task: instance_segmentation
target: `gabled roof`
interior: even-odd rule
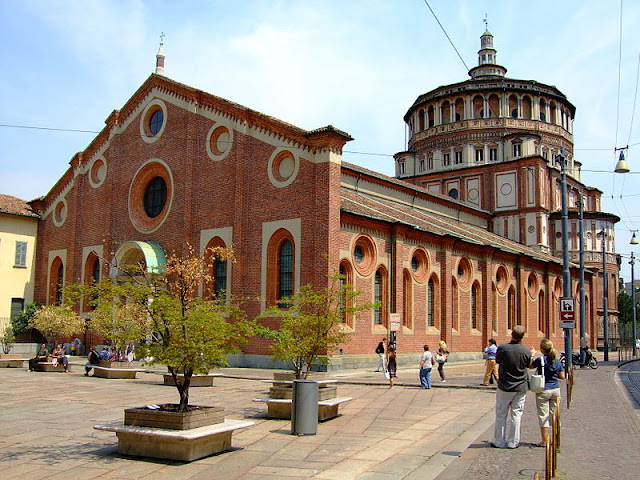
[[[13,196],[4,194],[0,194],[0,213],[29,217],[35,218],[39,218],[39,216],[35,211],[31,209],[30,205],[25,201]]]
[[[341,212],[348,213],[390,223],[399,223],[422,232],[441,237],[451,237],[469,244],[481,246],[488,246],[515,255],[524,255],[537,260],[561,265],[561,260],[538,250],[516,242],[473,225],[419,209],[387,199],[359,192],[355,192],[343,189],[341,193]]]

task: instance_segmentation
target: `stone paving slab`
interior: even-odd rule
[[[191,390],[191,403],[224,406],[227,418],[252,420],[255,426],[235,432],[232,450],[189,463],[130,457],[118,454],[115,435],[92,430],[93,425],[121,420],[124,408],[177,401],[177,390],[160,384],[157,374],[163,368],[140,365],[145,371],[136,380],[105,380],[84,377],[81,362],[67,376],[28,372],[24,369],[0,369],[0,479],[41,479],[61,476],[77,479],[181,479],[222,478],[226,480],[314,479],[419,480],[530,478],[543,467],[543,450],[532,446],[539,438],[533,393],[528,396],[523,427],[523,447],[512,451],[485,448],[493,429],[494,388],[479,386],[484,368],[481,362],[451,362],[446,365],[447,383],[434,379],[433,390],[418,389],[418,368],[400,368],[395,389],[390,389],[382,374],[367,370],[317,374],[318,378],[337,379],[339,394],[355,398],[343,407],[338,417],[318,425],[317,435],[292,436],[290,421],[266,419],[266,408],[250,401],[269,389],[259,380],[272,378],[272,370],[224,369],[212,388]],[[632,366],[618,369],[616,364],[604,364],[597,370],[578,371],[573,408],[563,413],[565,440],[559,466],[565,478],[635,478],[640,459],[638,404],[624,386],[634,384],[639,375]]]

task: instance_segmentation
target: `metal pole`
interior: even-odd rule
[[[601,233],[602,237],[602,257],[603,279],[603,322],[604,344],[604,361],[608,361],[609,340],[608,321],[608,282],[607,278],[606,255],[606,230],[603,229]]]
[[[571,278],[569,266],[568,216],[566,166],[566,159],[564,149],[561,147],[559,157],[561,168],[561,189],[562,211],[562,238],[563,260],[563,295],[566,299],[572,297],[571,292]],[[567,365],[571,365],[572,359],[572,346],[571,329],[564,328],[564,334],[565,354],[567,361]]]
[[[585,284],[584,278],[585,276],[584,253],[584,240],[583,223],[584,207],[582,199],[582,195],[579,198],[579,252],[580,274],[579,284],[580,286],[580,315],[579,319],[580,349],[580,356],[581,364],[585,364],[585,360],[586,353],[583,347],[586,347],[586,314],[585,307],[586,303]]]
[[[631,287],[632,293],[631,297],[632,303],[632,307],[633,335],[632,342],[633,352],[633,356],[637,355],[636,341],[637,335],[636,311],[635,288],[634,270],[635,260],[634,254],[632,251],[631,256],[631,260],[629,263],[631,266]]]

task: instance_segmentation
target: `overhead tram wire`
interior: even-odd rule
[[[440,21],[433,10],[429,4],[427,0],[424,0],[424,2],[427,6],[431,12],[440,27],[463,64],[467,72],[470,70],[469,68],[460,54],[458,50],[447,33]]]

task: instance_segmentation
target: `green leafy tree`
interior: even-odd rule
[[[618,296],[619,321],[624,324],[631,322],[633,313],[632,310],[632,300],[628,293],[624,290],[620,290]]]
[[[15,341],[15,337],[13,333],[13,329],[11,326],[7,326],[4,330],[3,334],[0,338],[0,343],[2,346],[3,353],[8,355]]]
[[[106,278],[97,284],[86,286],[75,285],[65,291],[65,295],[78,300],[81,295],[91,299],[96,308],[89,327],[113,339],[147,338],[143,347],[151,363],[166,365],[174,380],[180,398],[177,410],[182,412],[189,410],[189,390],[193,374],[206,374],[213,368],[227,365],[225,355],[239,351],[253,332],[253,322],[247,321],[242,310],[224,298],[208,301],[198,295],[199,287],[213,284],[211,262],[216,258],[233,261],[233,249],[220,247],[212,249],[204,256],[198,256],[189,245],[185,256],[169,255],[163,271],[150,271],[137,265],[118,267],[121,275],[114,279]]]
[[[290,298],[286,299],[278,305],[268,308],[257,319],[276,318],[280,320],[278,329],[272,329],[260,324],[255,329],[260,336],[274,341],[269,347],[275,359],[291,363],[296,379],[307,378],[312,365],[316,361],[328,363],[330,355],[336,351],[339,346],[351,340],[351,334],[346,328],[343,320],[346,316],[359,314],[361,311],[373,308],[372,304],[357,304],[356,299],[362,293],[354,290],[350,285],[341,285],[341,280],[344,276],[334,275],[329,277],[330,283],[325,289],[316,290],[310,285],[303,286]],[[279,307],[283,304],[287,304],[286,310]]]
[[[41,332],[50,344],[56,344],[60,343],[65,339],[84,330],[85,322],[83,318],[73,311],[69,305],[64,305],[58,306],[51,305],[39,307],[29,321],[29,326],[36,329]]]
[[[11,321],[12,328],[15,335],[23,334],[28,332],[30,328],[29,325],[29,321],[33,316],[38,309],[40,305],[36,302],[32,302],[27,305],[24,311],[15,317],[12,318]]]

